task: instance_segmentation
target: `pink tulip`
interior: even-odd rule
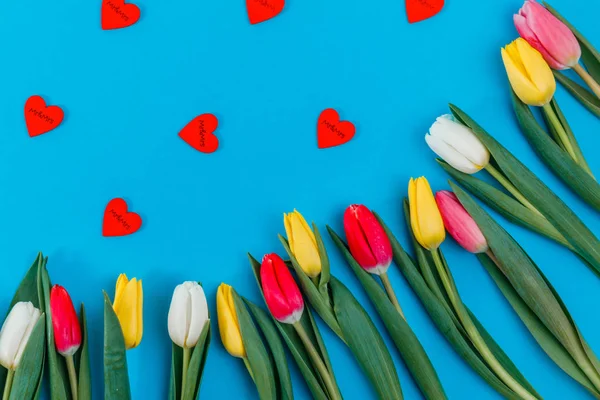
[[[459,201],[453,192],[446,191],[440,191],[435,194],[436,202],[441,213],[444,224],[446,229],[453,238],[466,250],[474,254],[483,253],[488,250],[488,245],[484,236],[476,223]]]
[[[514,17],[514,23],[521,37],[527,41],[530,45],[540,52],[551,68],[558,70],[562,70],[571,68],[577,65],[581,56],[581,48],[575,36],[568,27],[549,12],[545,7],[533,0],[526,0],[523,6]]]

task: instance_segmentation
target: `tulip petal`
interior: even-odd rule
[[[543,57],[550,66],[554,69],[562,70],[568,67],[562,64],[551,55],[541,43],[536,35],[531,29],[528,24],[524,16],[518,14],[513,17],[514,24],[520,36],[526,40],[529,44],[541,53]]]
[[[487,242],[477,224],[460,203],[454,193],[447,191],[440,191],[436,193],[435,198],[446,228],[452,237],[466,250],[475,254],[486,252],[488,248]]]
[[[168,315],[168,330],[171,340],[177,345],[182,348],[185,346],[187,330],[188,320],[187,304],[189,295],[187,290],[184,285],[178,285],[174,291]]]
[[[430,135],[440,139],[450,146],[470,162],[480,169],[486,166],[489,162],[490,155],[487,149],[469,128],[460,123],[455,121],[451,115],[444,115],[437,118],[429,131]]]
[[[219,328],[222,343],[231,356],[242,358],[246,356],[246,352],[244,346],[241,335],[235,307],[232,294],[232,289],[229,285],[221,284],[218,289],[217,294],[217,312]]]
[[[197,343],[204,327],[208,319],[208,307],[204,291],[202,287],[196,283],[189,289],[190,309],[190,317],[188,331],[186,339],[186,347],[194,347]]]
[[[409,183],[409,199],[411,219],[411,224],[417,240],[423,247],[429,250],[437,249],[445,238],[445,230],[442,218],[428,182],[423,176]]]
[[[141,302],[141,282],[138,282],[136,278],[132,278],[121,290],[118,304],[116,301],[113,307],[121,325],[127,349],[135,348],[141,340]]]
[[[357,212],[358,206],[352,205],[346,209],[344,216],[344,228],[350,249],[353,255],[361,267],[371,272],[371,270],[377,266],[377,261],[371,250],[364,232],[358,219]]]
[[[123,292],[129,281],[126,275],[124,274],[120,274],[117,280],[116,284],[115,295],[113,304],[113,308],[115,308],[122,300]]]
[[[0,331],[0,364],[8,369],[13,369],[17,367],[32,331],[34,327],[41,315],[41,311],[34,307],[31,302],[19,302],[14,305],[6,319]]]
[[[431,134],[425,134],[425,140],[432,151],[449,164],[456,169],[467,174],[473,174],[481,170],[481,168],[470,161],[450,145],[440,138],[436,136],[432,136]]]
[[[142,282],[140,279],[137,283],[137,306],[136,308],[137,316],[136,342],[134,347],[137,347],[141,342],[143,334],[143,293]]]
[[[376,266],[382,274],[387,270],[392,260],[392,253],[391,244],[387,236],[378,222],[370,210],[363,205],[357,207],[356,216],[362,231],[367,241],[371,253],[374,257],[376,261]]]
[[[321,272],[322,267],[318,248],[314,234],[304,218],[300,213],[295,210],[289,214],[284,214],[284,221],[286,233],[291,251],[305,273],[311,277],[317,277]]]
[[[265,255],[261,268],[261,281],[265,299],[268,307],[272,314],[278,321],[289,324],[296,323],[301,316],[304,308],[304,302],[300,291],[289,270],[282,259],[276,254]]]
[[[515,40],[521,60],[527,71],[529,78],[539,91],[541,93],[550,100],[553,96],[556,89],[556,84],[553,73],[541,54],[522,38]]]

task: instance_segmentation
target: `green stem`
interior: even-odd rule
[[[571,158],[579,165],[580,162],[573,148],[573,146],[565,130],[558,117],[550,105],[551,104],[545,104],[542,108],[556,132],[564,148]]]
[[[10,396],[11,389],[15,371],[9,368],[5,384],[2,400],[8,400]]]
[[[600,98],[600,86],[588,72],[579,64],[578,64],[573,67],[573,69],[582,79],[590,88],[597,97]]]
[[[325,365],[321,357],[312,343],[302,325],[298,322],[293,325],[315,365],[318,371],[321,376],[329,394],[330,399],[341,400],[342,398],[338,388],[334,383],[332,376]]]
[[[501,380],[518,395],[523,399],[528,400],[535,400],[538,398],[533,395],[526,389],[507,372],[493,354],[478,331],[459,297],[458,293],[450,281],[449,277],[439,254],[439,250],[436,249],[431,252],[435,265],[444,287],[460,321],[463,325],[471,341],[482,357]]]
[[[184,347],[183,350],[182,376],[181,397],[182,400],[184,399],[185,391],[186,393],[187,376],[191,354],[191,349],[187,347]]]
[[[71,355],[69,356],[65,356],[68,373],[72,396],[72,400],[78,400],[78,387],[76,371],[74,363],[73,356]]]
[[[402,318],[406,320],[405,316],[402,310],[396,295],[394,291],[388,276],[387,272],[380,275],[380,278],[390,300],[396,309],[402,317]]]
[[[543,216],[520,192],[503,174],[490,164],[488,164],[485,168],[492,176],[522,204],[527,208],[538,215]]]

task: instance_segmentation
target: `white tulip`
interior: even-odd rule
[[[14,306],[7,317],[0,332],[0,365],[10,370],[15,370],[18,366],[30,336],[41,315],[40,310],[34,307],[31,302],[17,302]]]
[[[455,121],[451,114],[438,117],[430,129],[428,134],[425,135],[425,139],[430,148],[441,158],[454,168],[466,174],[473,174],[488,166],[490,155],[488,150],[469,128],[462,124]]]
[[[168,329],[171,340],[180,347],[185,348],[191,348],[195,346],[205,325],[209,319],[207,302],[203,288],[196,282],[187,281],[177,286],[174,291],[168,315]]]

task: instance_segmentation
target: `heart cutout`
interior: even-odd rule
[[[124,28],[135,24],[140,18],[140,8],[134,4],[128,3],[126,4],[124,0],[103,0],[101,12],[101,26],[103,30],[108,30]]]
[[[109,202],[105,210],[103,224],[103,237],[125,236],[135,233],[141,227],[142,221],[141,217],[136,213],[126,211],[128,210],[127,203],[121,198],[115,198]]]
[[[341,145],[351,140],[355,134],[355,127],[353,123],[346,121],[340,121],[338,112],[333,109],[326,109],[321,114],[318,120],[317,132],[318,136],[318,147],[322,149]]]
[[[27,100],[25,106],[25,120],[29,136],[32,137],[46,133],[58,127],[64,118],[64,112],[59,106],[47,106],[43,98],[34,94]]]
[[[443,9],[444,5],[444,0],[405,0],[406,10],[409,23],[415,23],[432,17],[437,14]]]
[[[251,24],[257,24],[263,22],[272,18],[278,15],[283,9],[285,4],[285,0],[246,0],[247,11]]]
[[[218,138],[213,133],[216,129],[218,125],[218,119],[212,114],[207,113],[197,116],[186,125],[179,133],[179,137],[183,139],[188,145],[201,152],[206,153],[211,153],[217,150],[219,143]]]

